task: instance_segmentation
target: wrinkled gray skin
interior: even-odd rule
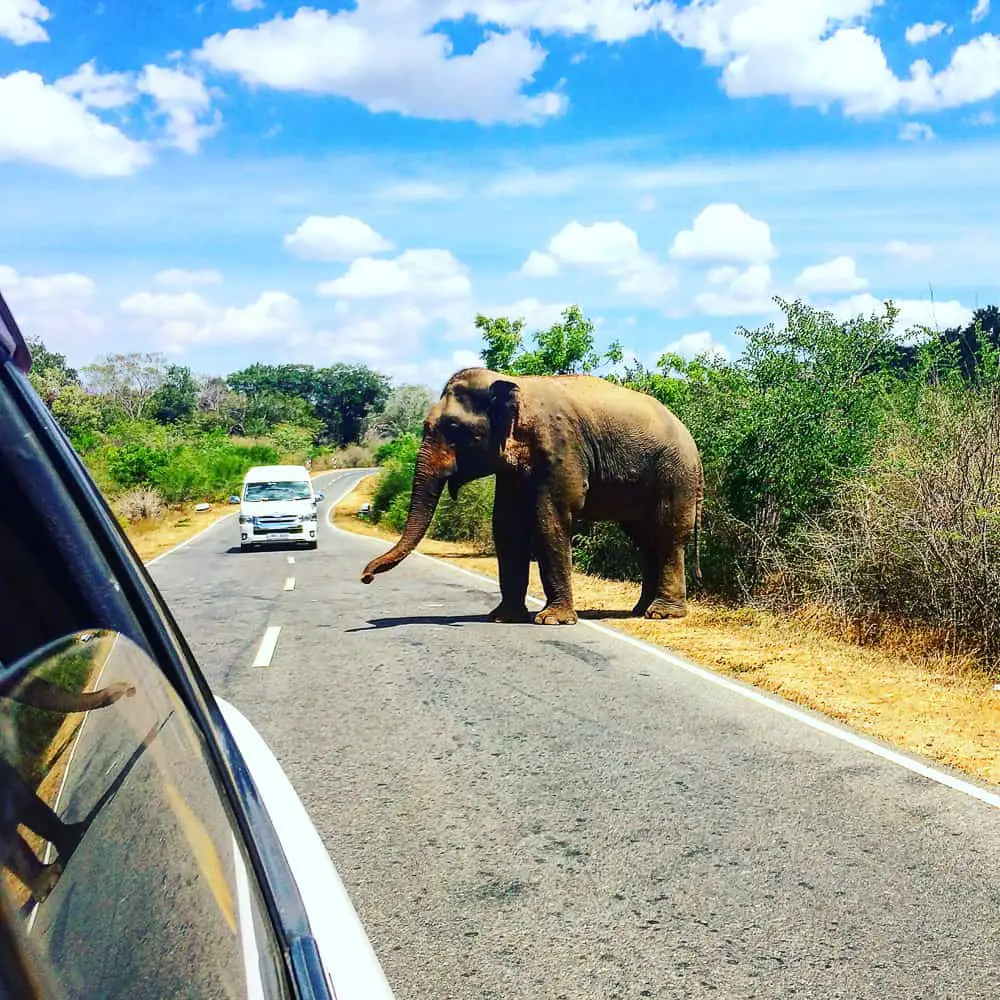
[[[502,602],[489,615],[493,621],[529,621],[525,600],[531,559],[537,558],[547,604],[533,619],[538,624],[571,624],[578,621],[572,597],[570,535],[574,521],[617,521],[637,546],[643,569],[642,593],[631,613],[649,618],[677,618],[686,615],[685,543],[695,534],[695,579],[701,581],[698,557],[703,481],[700,455],[688,430],[673,413],[654,398],[591,376],[549,376],[509,377],[481,367],[454,373],[425,421],[406,526],[397,545],[364,568],[362,582],[371,583],[376,574],[392,569],[413,550],[426,533],[445,484],[454,498],[463,484],[495,473],[496,487],[492,524],[499,569]]]

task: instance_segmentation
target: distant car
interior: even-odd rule
[[[314,491],[312,478],[309,471],[302,465],[273,465],[250,468],[244,479],[241,495],[230,500],[240,503],[239,526],[241,547],[244,551],[256,545],[304,542],[310,548],[317,549],[318,537],[317,502],[324,498],[324,493]]]
[[[382,969],[319,835],[274,755],[244,716],[211,690],[163,599],[85,468],[27,378],[31,356],[4,300],[0,297],[0,674],[0,996],[31,1000],[145,1000],[238,997],[256,1000],[393,1000]]]

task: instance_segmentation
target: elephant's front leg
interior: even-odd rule
[[[501,597],[501,603],[489,613],[489,620],[496,622],[527,622],[532,619],[525,602],[528,585],[531,553],[528,514],[523,496],[514,488],[497,479],[492,522],[494,541],[498,562]]]
[[[535,510],[535,542],[540,574],[547,602],[545,607],[535,616],[534,623],[548,625],[575,624],[578,619],[573,605],[572,588],[572,567],[570,537],[571,517],[567,511],[562,510],[550,496],[543,494],[538,499]]]

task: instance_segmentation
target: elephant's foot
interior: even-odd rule
[[[62,874],[62,864],[57,861],[42,867],[31,883],[30,890],[33,898],[39,904],[45,901],[59,880]]]
[[[670,619],[678,619],[687,617],[688,611],[684,603],[658,598],[650,604],[644,613],[644,618],[657,620]]]
[[[578,618],[574,608],[555,605],[548,605],[534,617],[534,623],[540,625],[572,625],[577,623]]]
[[[531,615],[524,604],[519,605],[508,605],[502,602],[498,606],[491,611],[488,616],[489,621],[501,623],[527,623],[531,621]]]
[[[644,616],[646,612],[652,604],[652,601],[648,599],[640,599],[633,608],[630,613],[632,617],[640,617]]]

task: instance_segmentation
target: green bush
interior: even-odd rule
[[[465,484],[459,491],[457,498],[453,500],[447,490],[441,496],[429,531],[430,537],[444,541],[471,542],[485,551],[493,551],[492,514],[495,490],[495,477],[491,476]]]
[[[138,486],[156,483],[169,461],[169,454],[162,449],[150,447],[145,444],[130,442],[112,450],[107,459],[107,468],[110,475],[118,485],[126,489]]]
[[[408,514],[410,498],[409,490],[399,493],[394,496],[389,506],[381,516],[381,523],[390,530],[401,533],[405,526]]]
[[[377,465],[384,465],[393,460],[405,463],[415,463],[421,441],[415,434],[409,433],[379,444],[374,453],[374,460]]]
[[[278,464],[279,452],[270,445],[237,445],[228,443],[227,438],[219,437],[182,445],[175,449],[154,483],[168,503],[175,503],[205,500],[220,501],[235,493],[239,493],[243,477],[250,468],[259,465]]]
[[[641,570],[635,545],[625,534],[618,524],[611,522],[602,522],[583,527],[573,538],[573,564],[582,572],[607,579],[632,581],[641,580]]]

